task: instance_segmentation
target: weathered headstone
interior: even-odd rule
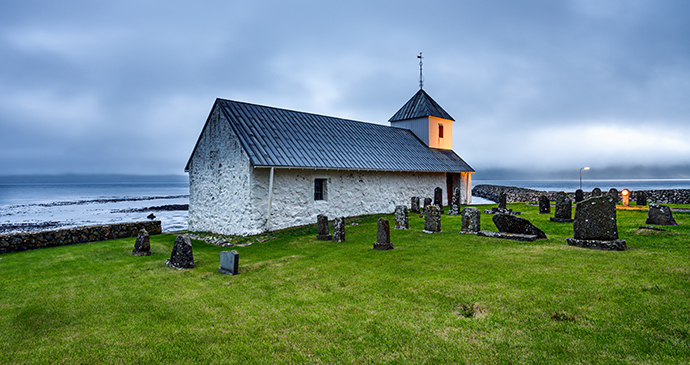
[[[600,188],[597,187],[593,189],[591,195],[593,197],[598,197],[602,195],[602,192]]]
[[[541,195],[539,198],[539,214],[550,214],[551,212],[551,207],[549,198],[545,195]]]
[[[373,248],[377,250],[389,250],[394,248],[390,241],[390,231],[389,224],[388,220],[383,218],[379,218],[377,222],[377,240],[374,244]]]
[[[507,195],[506,193],[502,191],[499,196],[498,208],[501,209],[506,209],[507,207]]]
[[[334,220],[334,232],[332,238],[333,242],[344,242],[345,240],[345,222],[344,217],[336,217]]]
[[[436,187],[434,191],[434,205],[440,208],[439,209],[440,214],[443,214],[444,210],[443,205],[443,192],[441,188],[440,187]]]
[[[438,206],[430,205],[425,210],[424,215],[424,219],[425,225],[424,232],[429,233],[441,232],[441,218]]]
[[[427,197],[428,198],[424,198],[423,207],[424,211],[428,206],[430,206],[432,202],[432,199]]]
[[[240,272],[238,271],[239,263],[239,254],[234,250],[230,251],[220,251],[220,267],[218,271],[221,273],[231,275],[236,275]]]
[[[648,213],[648,217],[645,224],[664,225],[678,225],[674,218],[672,213],[670,207],[663,205],[653,203],[649,205]]]
[[[411,198],[411,207],[410,211],[414,213],[420,213],[420,201],[419,197],[415,197],[417,196]]]
[[[480,231],[480,221],[481,213],[479,209],[472,207],[464,207],[461,213],[461,233],[475,233]]]
[[[456,215],[460,214],[460,197],[461,193],[459,188],[454,188],[452,197],[451,202],[451,208],[449,212],[449,215]]]
[[[194,262],[192,246],[191,241],[189,237],[185,235],[178,235],[175,241],[172,251],[170,259],[166,259],[166,265],[179,269],[194,268]]]
[[[151,256],[150,247],[150,236],[148,232],[145,228],[139,229],[139,232],[131,255],[140,256]]]
[[[400,205],[395,207],[395,229],[408,229],[409,227],[408,214],[407,207],[403,205]]]
[[[512,233],[519,234],[534,235],[538,238],[547,238],[544,232],[535,226],[525,218],[518,217],[510,214],[498,213],[493,216],[492,219],[494,223],[500,232]]]
[[[619,200],[619,193],[617,189],[615,188],[611,188],[608,193],[608,195],[612,196],[614,200],[614,201],[616,204]]]
[[[332,240],[332,236],[329,233],[329,229],[328,220],[327,216],[325,216],[321,214],[317,215],[317,235],[316,239],[319,240]]]
[[[578,203],[584,200],[584,193],[582,189],[577,189],[575,193],[575,203]]]
[[[637,206],[646,206],[647,204],[647,194],[643,191],[637,191],[636,194],[636,202]]]
[[[580,247],[607,250],[625,250],[627,247],[625,241],[618,239],[615,198],[611,195],[607,195],[589,198],[578,204],[576,208],[575,220],[573,225],[574,237],[565,239],[569,245]]]
[[[555,205],[555,212],[554,217],[551,217],[550,220],[555,222],[566,223],[573,222],[572,215],[572,201],[565,192],[561,191],[562,192],[557,193]]]

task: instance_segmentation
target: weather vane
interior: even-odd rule
[[[418,59],[419,57],[420,74],[419,81],[420,89],[423,89],[423,76],[422,72],[423,60],[422,52],[421,51],[417,57]]]

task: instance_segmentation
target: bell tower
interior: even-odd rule
[[[451,150],[453,149],[453,125],[454,119],[421,88],[420,90],[389,119],[390,126],[409,129],[429,147],[433,148]]]

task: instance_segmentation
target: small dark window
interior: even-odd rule
[[[314,192],[314,200],[325,200],[326,179],[315,179]]]
[[[439,124],[439,134],[438,132],[439,138],[443,138],[444,136],[443,129],[443,125]]]

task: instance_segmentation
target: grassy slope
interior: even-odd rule
[[[423,220],[411,214],[411,230],[391,232],[395,251],[372,251],[376,233],[376,218],[347,219],[346,243],[316,241],[313,226],[275,233],[266,241],[239,248],[241,276],[228,276],[217,273],[220,248],[194,240],[195,269],[179,271],[165,266],[175,235],[152,236],[152,257],[131,257],[134,238],[0,255],[0,363],[203,363],[306,362],[339,363],[685,363],[690,356],[690,213],[674,213],[680,226],[668,228],[672,233],[645,235],[635,233],[646,217],[645,211],[618,211],[619,233],[628,243],[628,252],[607,252],[568,247],[564,238],[572,235],[572,224],[551,223],[533,205],[509,205],[545,231],[550,239],[523,243],[458,234],[460,217],[443,216],[443,233],[431,235],[422,233]],[[482,215],[482,229],[496,230],[489,215]],[[474,309],[474,317],[463,315]]]

